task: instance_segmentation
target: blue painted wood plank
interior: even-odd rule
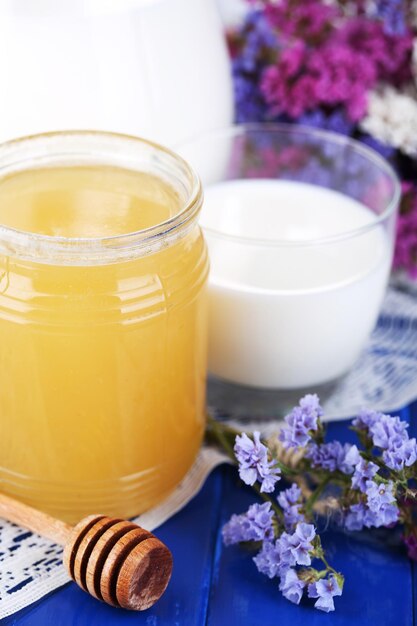
[[[414,625],[417,626],[417,563],[413,561],[412,566],[412,572],[413,594]],[[408,409],[410,426],[410,435],[417,438],[417,402],[415,402],[410,405]]]
[[[157,534],[172,549],[174,560],[173,575],[169,586],[162,599],[151,609],[142,613],[133,613],[115,609],[93,599],[72,583],[48,596],[35,605],[1,622],[8,626],[45,626],[49,624],[57,626],[126,626],[130,624],[152,626],[201,626],[205,625],[212,573],[212,559],[217,532],[219,504],[222,486],[221,467],[212,474],[200,493],[188,506],[158,529]]]
[[[323,544],[334,567],[346,575],[346,583],[343,596],[336,599],[337,611],[328,615],[313,609],[310,600],[298,607],[285,600],[279,592],[277,580],[270,580],[258,573],[248,550],[238,546],[224,548],[219,534],[217,538],[213,581],[207,626],[237,625],[254,626],[274,626],[278,623],[294,626],[329,624],[333,626],[364,626],[380,624],[387,626],[413,626],[412,567],[398,541],[391,542],[389,531],[347,534],[339,531],[328,530],[322,533]],[[231,514],[245,511],[254,499],[252,490],[237,488],[237,473],[230,469],[225,481],[220,522],[225,523]],[[348,437],[347,424],[335,423],[329,427],[329,437]]]

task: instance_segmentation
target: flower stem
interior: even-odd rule
[[[318,484],[316,488],[306,502],[305,509],[307,514],[311,515],[315,504],[320,497],[323,493],[328,485],[332,481],[332,477],[329,475],[323,478],[321,483]]]
[[[227,430],[231,434],[231,429],[223,427],[220,423],[209,415],[207,415],[207,422],[211,430],[211,431],[218,441],[218,442],[232,461],[236,464],[236,459],[234,453],[233,446],[228,439],[226,435]]]

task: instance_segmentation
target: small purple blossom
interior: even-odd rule
[[[384,31],[389,34],[398,35],[402,35],[406,34],[408,30],[406,16],[406,2],[403,0],[376,0],[376,15],[383,20]]]
[[[302,597],[303,593],[306,583],[300,579],[294,569],[289,569],[284,573],[282,575],[281,580],[279,588],[285,598],[294,603],[298,605]]]
[[[374,527],[389,526],[398,521],[399,515],[399,510],[393,492],[393,482],[377,484],[374,480],[367,480],[365,490],[367,499],[367,503],[360,502],[351,506],[345,515],[344,524],[347,529],[351,531],[358,531],[365,527],[369,528]]]
[[[379,511],[382,505],[389,504],[395,502],[395,497],[393,494],[393,484],[391,481],[387,483],[382,483],[378,484],[374,481],[370,480],[366,484],[366,488],[367,502],[370,509],[375,512]]]
[[[253,559],[254,562],[259,572],[271,578],[279,575],[289,567],[282,563],[280,546],[278,540],[274,542],[265,541],[260,551]]]
[[[399,517],[399,509],[397,505],[393,504],[382,504],[378,511],[369,510],[365,517],[365,525],[369,528],[374,527],[378,528],[382,526],[390,526],[398,521]]]
[[[277,499],[280,505],[283,509],[287,508],[292,505],[297,503],[301,496],[301,490],[295,482],[290,487],[286,489],[281,491],[278,496]]]
[[[345,463],[352,468],[352,472],[357,464],[360,462],[361,458],[359,450],[356,445],[350,445],[346,452],[344,462]],[[347,473],[351,473],[351,472],[347,472]]]
[[[291,530],[298,522],[305,521],[304,515],[300,512],[301,504],[297,502],[301,496],[301,489],[294,483],[291,487],[280,492],[277,498],[278,502],[283,510],[285,526],[287,530]]]
[[[285,417],[286,426],[283,427],[280,434],[280,439],[286,448],[297,447],[303,447],[311,440],[311,431],[316,431],[318,427],[318,419],[323,413],[322,409],[320,405],[318,396],[309,394],[300,400],[299,405],[292,410],[290,414]]]
[[[352,478],[352,488],[358,489],[363,493],[365,493],[367,488],[367,482],[371,479],[377,474],[378,470],[378,466],[374,463],[370,461],[367,461],[362,458],[361,457],[355,468]]]
[[[239,465],[239,476],[244,483],[251,486],[258,480],[261,484],[261,492],[265,492],[270,493],[274,491],[275,483],[280,480],[280,468],[274,467],[275,463],[268,460],[268,449],[260,440],[260,433],[256,430],[253,434],[253,440],[244,433],[241,435],[236,436],[234,452]]]
[[[369,528],[375,527],[388,526],[398,520],[398,508],[391,504],[385,504],[380,507],[378,511],[373,511],[363,502],[359,502],[359,503],[352,505],[346,513],[344,521],[345,528],[350,531],[361,531],[364,527]]]
[[[324,112],[322,109],[318,108],[307,112],[305,114],[298,118],[297,123],[302,125],[306,125],[331,131],[350,136],[354,129],[354,124],[349,120],[341,109],[337,109],[330,113]]]
[[[347,512],[345,516],[344,523],[346,529],[350,531],[361,531],[366,524],[365,519],[369,510],[363,502],[361,502],[351,506]]]
[[[387,160],[391,159],[395,155],[396,149],[391,146],[381,142],[370,135],[363,133],[360,137],[360,141],[364,144],[370,147],[376,151]]]
[[[261,504],[256,503],[250,506],[247,512],[239,515],[233,515],[229,521],[224,526],[222,530],[223,541],[226,546],[231,545],[245,541],[258,541],[271,540],[274,534],[272,526],[273,512],[271,509],[271,503],[268,502]]]
[[[400,418],[396,416],[395,417],[383,414],[378,414],[378,418],[369,428],[369,432],[372,438],[374,445],[383,449],[390,449],[391,440],[400,438],[404,441],[408,439],[408,432],[407,434],[408,424],[405,422],[400,420]]]
[[[376,526],[374,527],[388,526],[398,521],[399,511],[393,492],[393,482],[376,484],[374,481],[367,481],[366,488],[367,504],[369,511],[367,511],[364,519],[364,523],[367,527]]]
[[[376,423],[383,414],[375,411],[363,409],[358,415],[352,422],[353,427],[363,430],[367,430]]]
[[[313,549],[312,541],[315,539],[316,533],[314,525],[301,522],[296,525],[295,533],[291,534],[284,532],[277,541],[280,551],[282,564],[291,567],[295,565],[311,565],[311,557],[310,553]]]
[[[342,445],[338,440],[323,444],[310,443],[307,448],[306,457],[310,459],[313,467],[325,469],[332,472],[339,470],[346,474],[351,474],[354,470],[354,461],[356,460],[358,452],[356,447],[349,444]],[[350,457],[353,462],[350,462]]]
[[[388,449],[384,451],[382,457],[384,461],[389,468],[400,472],[404,467],[409,467],[415,463],[417,459],[417,447],[415,438],[405,440],[401,437],[397,436],[391,441]]]
[[[335,610],[333,597],[342,595],[342,590],[335,576],[331,575],[326,579],[322,579],[309,585],[308,590],[308,596],[311,598],[318,598],[314,606],[318,609],[328,612]]]

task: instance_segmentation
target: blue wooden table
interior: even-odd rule
[[[357,626],[413,626],[417,621],[415,617],[417,594],[417,565],[410,562],[397,542],[389,540],[389,532],[381,532],[348,534],[329,530],[322,534],[323,543],[334,566],[345,574],[346,582],[343,596],[336,599],[336,612],[327,614],[314,610],[310,602],[298,607],[285,600],[278,590],[278,582],[258,574],[248,551],[237,546],[226,548],[222,546],[220,530],[223,524],[232,514],[244,511],[254,499],[251,490],[241,487],[234,469],[224,466],[216,470],[207,481],[202,491],[186,508],[162,526],[156,533],[172,548],[174,559],[173,577],[166,593],[156,606],[144,613],[131,613],[111,608],[89,597],[74,584],[68,585],[14,616],[4,619],[1,623],[13,626],[125,626],[133,624],[137,626],[288,626],[342,625]],[[329,425],[329,436],[352,440],[352,434],[347,428],[347,422],[338,422]],[[400,411],[401,417],[410,421],[410,432],[417,435],[417,403]]]

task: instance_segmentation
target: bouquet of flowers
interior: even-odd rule
[[[233,516],[223,528],[224,544],[251,543],[256,553],[253,560],[259,572],[271,578],[280,578],[279,589],[288,600],[298,604],[304,594],[314,599],[314,607],[327,612],[334,610],[334,597],[342,595],[344,576],[328,563],[315,522],[322,514],[346,531],[359,531],[365,528],[401,527],[402,537],[410,558],[417,560],[417,530],[416,526],[417,502],[417,442],[407,432],[408,424],[399,418],[372,411],[363,411],[353,420],[352,427],[358,438],[358,445],[325,440],[325,428],[321,421],[323,412],[317,395],[306,395],[285,419],[285,424],[278,435],[262,442],[259,432],[239,434],[226,424],[209,419],[208,432],[223,448],[238,466],[240,479],[255,490],[266,502],[252,504],[246,512]],[[280,480],[288,482],[286,488],[274,495],[275,488]]]
[[[412,279],[417,279],[417,3],[411,0],[248,0],[249,10],[243,25],[228,34],[232,57],[236,104],[236,118],[239,123],[255,121],[277,121],[294,122],[336,131],[354,137],[373,147],[390,161],[402,179],[403,197],[400,210],[394,268]]]

